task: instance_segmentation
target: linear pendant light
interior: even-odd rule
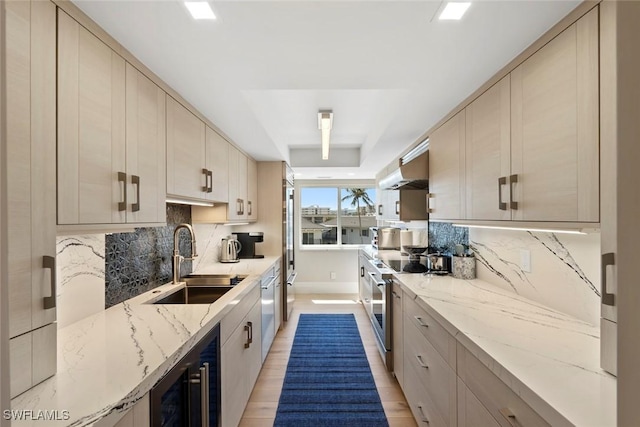
[[[318,111],[318,127],[321,131],[322,153],[322,160],[328,160],[329,156],[330,132],[332,128],[333,113],[329,110],[325,111]]]

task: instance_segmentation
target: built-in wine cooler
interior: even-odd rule
[[[204,338],[170,371],[155,385],[151,392],[151,426],[156,427],[220,427],[221,388],[220,373],[220,328],[217,324],[212,331]]]

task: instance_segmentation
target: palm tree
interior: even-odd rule
[[[344,201],[349,200],[351,201],[351,206],[355,206],[358,217],[359,227],[359,231],[361,243],[364,243],[362,237],[362,227],[361,216],[360,203],[364,204],[367,208],[372,208],[374,205],[368,194],[366,189],[360,188],[349,188],[344,190],[348,193],[340,200]]]

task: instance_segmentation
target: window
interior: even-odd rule
[[[357,245],[369,243],[369,227],[376,226],[375,198],[376,200],[375,188],[363,186],[353,187],[304,187],[300,188],[300,234],[303,246],[314,245]]]

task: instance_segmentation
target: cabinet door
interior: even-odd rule
[[[532,221],[560,221],[597,222],[599,218],[599,164],[598,155],[599,133],[598,64],[598,11],[594,9],[551,41],[511,73],[512,143],[512,156],[511,173],[517,176],[517,181],[514,185],[514,200],[518,203],[517,210],[512,214],[512,219]]]
[[[163,223],[166,219],[166,139],[165,114],[165,93],[150,80],[131,65],[127,63],[126,68],[126,158],[127,180],[127,223]]]
[[[481,220],[511,220],[511,213],[508,203],[509,194],[510,158],[510,77],[506,76],[470,104],[466,109],[466,219]]]
[[[125,61],[92,34],[63,12],[59,10],[58,17],[58,216],[58,224],[105,224],[126,222],[125,207],[118,202],[124,202],[125,184],[119,180],[119,173],[126,173],[125,156]]]
[[[238,150],[234,146],[229,146],[229,194],[228,219],[231,220],[246,219],[247,171],[247,158]]]
[[[255,160],[247,158],[247,203],[246,212],[248,220],[257,220],[258,216],[258,208],[257,203],[258,199],[257,176],[257,164]]]
[[[205,139],[205,124],[188,110],[171,97],[167,96],[167,193],[173,196],[204,200],[206,196],[207,175],[205,171],[206,166]]]
[[[393,346],[393,369],[397,380],[401,387],[404,387],[404,364],[403,359],[404,355],[403,346],[403,312],[402,305],[403,293],[399,284],[394,282],[392,296],[393,294],[393,305],[392,310],[393,324]]]
[[[230,144],[216,132],[212,129],[206,126],[206,140],[207,168],[211,174],[210,191],[207,195],[208,200],[226,203],[229,201],[229,148]]]
[[[430,135],[429,160],[429,189],[431,196],[429,201],[430,219],[464,219],[465,210],[464,203],[465,161],[465,110],[457,114],[437,129]]]
[[[400,190],[385,190],[385,202],[384,211],[386,212],[385,219],[387,220],[396,221],[400,220]]]

